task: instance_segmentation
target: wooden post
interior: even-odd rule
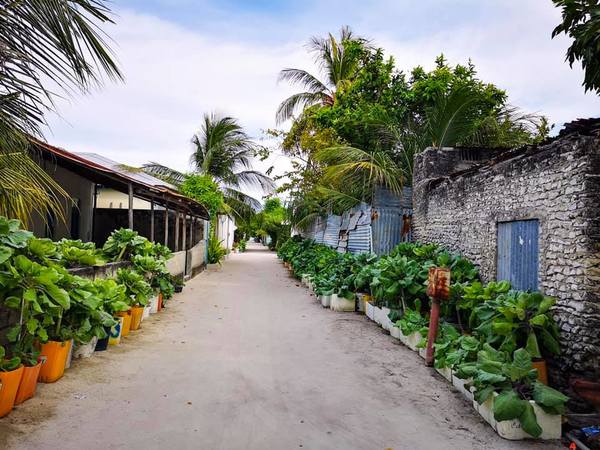
[[[174,251],[177,252],[179,251],[179,225],[180,215],[178,207],[175,211],[175,240]]]
[[[187,222],[186,224],[187,213],[184,212],[182,218],[182,250],[186,251],[187,249],[187,244],[186,240],[187,234]]]
[[[169,227],[169,214],[168,203],[165,203],[164,220],[164,245],[168,247]]]
[[[155,213],[154,202],[153,197],[150,202],[150,238],[151,242],[155,243]]]
[[[192,215],[190,218],[190,247],[193,247],[195,244],[194,238],[195,224],[195,216]]]
[[[133,185],[129,182],[128,189],[128,227],[133,230]]]

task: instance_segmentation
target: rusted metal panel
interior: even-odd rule
[[[381,188],[377,190],[374,197],[371,219],[373,243],[373,252],[379,255],[383,255],[389,253],[395,246],[404,241],[409,241],[412,237],[411,229],[412,215],[412,189],[407,187],[403,191],[402,196],[398,195],[387,189]]]
[[[333,248],[337,248],[339,238],[341,222],[342,222],[342,217],[337,215],[329,215],[327,218],[326,226],[324,234],[324,243],[329,246]]]

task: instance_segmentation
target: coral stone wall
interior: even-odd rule
[[[528,219],[539,219],[539,263],[538,282],[540,291],[557,299],[554,313],[561,330],[562,355],[552,362],[552,377],[557,384],[566,387],[574,376],[600,381],[600,127],[597,123],[592,129],[569,129],[549,144],[486,154],[484,149],[468,155],[461,149],[428,149],[416,157],[414,171],[414,238],[419,241],[439,243],[477,262],[484,280],[492,280],[496,277],[497,231],[498,222]]]

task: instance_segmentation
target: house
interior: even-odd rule
[[[30,228],[38,236],[58,240],[62,238],[78,239],[95,242],[100,247],[113,230],[124,227],[133,229],[154,242],[161,242],[180,255],[175,257],[181,267],[181,273],[187,275],[204,263],[205,250],[198,250],[198,246],[205,249],[209,215],[205,207],[199,203],[177,192],[173,186],[149,175],[128,169],[116,162],[93,153],[73,153],[37,140],[32,140],[31,156],[66,192],[70,198],[61,198],[64,208],[62,217],[35,218]],[[187,255],[193,249],[197,256],[194,262]],[[204,255],[200,262],[199,255]]]
[[[522,290],[538,290],[557,299],[553,312],[561,331],[562,354],[553,363],[553,382],[565,387],[577,379],[600,380],[600,119],[573,121],[555,138],[543,144],[501,151],[482,149],[429,148],[415,157],[413,193],[414,210],[413,227],[414,238],[423,242],[435,242],[474,261],[479,267],[483,280],[509,280],[514,288]]]

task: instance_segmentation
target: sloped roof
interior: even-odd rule
[[[205,220],[209,220],[209,214],[205,207],[198,202],[177,192],[175,186],[143,173],[129,171],[120,164],[110,159],[94,153],[73,153],[38,140],[34,138],[30,138],[31,143],[37,151],[41,152],[42,156],[53,160],[70,170],[74,171],[96,183],[106,185],[127,193],[127,186],[132,185],[134,189],[134,196],[148,200],[153,200],[157,203],[173,208],[182,208]]]
[[[79,155],[88,160],[108,168],[123,175],[134,179],[142,183],[153,186],[163,186],[172,189],[176,189],[175,186],[157,178],[145,173],[146,172],[128,170],[127,167],[122,164],[96,153],[81,152],[77,152],[76,155]]]

